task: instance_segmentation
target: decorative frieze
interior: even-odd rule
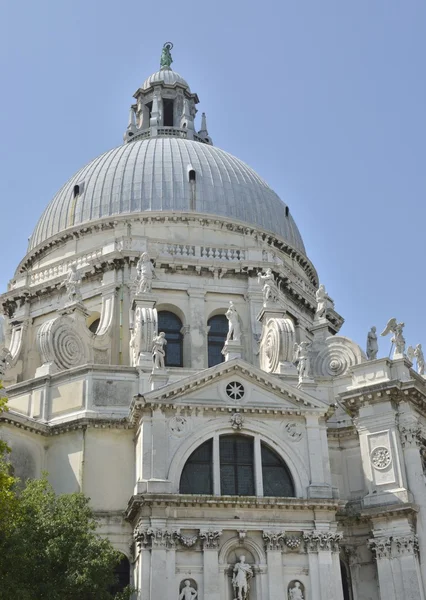
[[[222,533],[221,531],[201,531],[199,535],[203,545],[203,550],[208,549],[217,549],[219,546],[219,540]]]
[[[324,551],[339,552],[340,542],[342,538],[342,534],[338,533],[311,531],[303,533],[303,538],[305,545],[306,552],[315,552]]]
[[[175,534],[177,540],[180,542],[183,547],[188,548],[188,549],[193,547],[197,542],[199,537],[198,534],[196,534],[192,536],[186,536],[179,533]]]
[[[285,544],[289,550],[294,551],[298,550],[300,546],[302,541],[302,537],[292,536],[286,536],[285,539]]]
[[[372,464],[375,469],[379,470],[383,470],[390,466],[392,461],[391,456],[389,449],[383,446],[378,446],[372,450],[370,458]]]

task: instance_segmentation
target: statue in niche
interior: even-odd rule
[[[197,590],[192,587],[191,585],[191,581],[188,579],[184,581],[184,586],[183,586],[179,595],[179,600],[194,600],[197,598],[198,594]]]
[[[299,344],[295,343],[294,346],[293,362],[297,368],[299,379],[299,384],[303,383],[304,379],[309,377],[310,364],[309,351],[311,344],[312,343],[304,341]]]
[[[152,293],[152,281],[156,276],[154,267],[150,260],[148,253],[144,251],[141,255],[136,266],[137,275],[136,280],[137,287],[136,290],[136,294]]]
[[[377,327],[373,326],[368,333],[367,338],[367,345],[366,352],[368,360],[374,360],[377,358],[378,348],[377,336],[376,332],[376,328]]]
[[[274,303],[278,301],[279,296],[277,287],[273,273],[271,268],[267,268],[265,272],[266,273],[258,272],[258,283],[263,283],[263,289],[262,287],[264,306],[265,306],[269,303]]]
[[[227,334],[226,341],[231,341],[240,342],[241,332],[239,317],[238,313],[232,301],[230,301],[229,307],[226,313],[226,316],[228,320],[229,329]]]
[[[407,350],[407,355],[412,363],[416,358],[417,366],[417,373],[422,376],[424,376],[425,368],[425,362],[424,355],[422,349],[422,345],[418,343],[414,349],[411,345]]]
[[[403,356],[405,352],[405,339],[403,335],[403,329],[405,325],[404,323],[397,323],[396,318],[391,318],[388,322],[384,330],[381,334],[381,336],[385,336],[392,332],[393,334],[391,341],[395,346],[393,357],[394,358],[398,356]]]
[[[82,297],[80,288],[81,282],[81,277],[77,270],[75,265],[71,265],[67,273],[66,279],[64,281],[61,286],[66,288],[66,292],[70,303],[78,302],[82,301]]]
[[[165,332],[161,332],[156,336],[153,337],[152,345],[153,369],[165,369],[165,346],[167,345],[167,341],[165,338]]]
[[[249,592],[250,588],[249,583],[250,580],[253,576],[253,572],[250,566],[245,561],[245,556],[243,555],[239,557],[239,562],[236,563],[233,569],[232,586],[233,584],[235,598],[233,600],[249,600]]]
[[[302,583],[298,581],[294,581],[289,584],[288,593],[288,600],[304,600],[303,589]]]
[[[317,306],[314,318],[316,322],[323,318],[326,318],[326,313],[328,296],[324,285],[322,283],[316,293]]]

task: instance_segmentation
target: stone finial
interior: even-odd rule
[[[163,46],[160,61],[160,69],[170,69],[173,61],[171,54],[171,49],[173,48],[173,44],[170,42],[166,42]]]
[[[381,336],[385,336],[390,333],[394,333],[391,339],[392,345],[395,345],[395,347],[393,355],[393,359],[402,358],[405,353],[405,339],[403,335],[403,329],[405,325],[404,323],[397,323],[396,318],[391,318],[388,322],[385,328],[381,334]]]
[[[367,336],[367,343],[366,352],[368,360],[374,360],[377,358],[378,348],[377,335],[375,326],[372,326]]]

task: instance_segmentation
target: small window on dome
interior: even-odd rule
[[[194,183],[196,179],[196,175],[195,170],[192,169],[188,171],[189,177],[189,181],[194,181]]]
[[[79,185],[75,185],[73,191],[73,197],[76,198],[80,195],[80,187]]]
[[[288,217],[289,215],[289,208],[290,207],[286,206],[285,211],[285,216]]]

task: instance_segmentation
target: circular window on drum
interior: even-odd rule
[[[245,393],[245,389],[242,383],[236,381],[232,381],[226,385],[226,393],[228,397],[232,400],[236,400],[238,401],[242,399],[244,397]]]

